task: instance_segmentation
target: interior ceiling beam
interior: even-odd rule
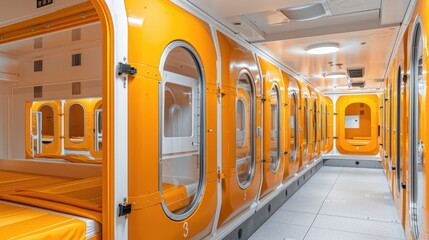
[[[0,44],[6,43],[27,38],[33,37],[52,32],[75,27],[99,21],[98,15],[93,5],[89,2],[84,2],[55,12],[38,17],[30,19],[17,23],[2,27],[0,27]]]

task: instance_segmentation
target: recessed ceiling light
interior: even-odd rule
[[[344,72],[332,72],[330,73],[324,74],[322,75],[326,78],[332,79],[337,78],[343,78],[347,77],[346,73]]]
[[[339,44],[337,43],[319,43],[321,44],[317,44],[311,45],[306,49],[307,53],[312,54],[327,54],[337,52],[339,49]]]

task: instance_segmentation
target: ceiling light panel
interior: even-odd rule
[[[342,78],[346,78],[347,76],[345,72],[333,72],[325,74],[325,76],[324,77],[329,79]]]
[[[316,55],[333,53],[337,52],[339,49],[339,44],[337,43],[321,43],[319,44],[315,44],[311,45],[306,49],[307,53],[312,54],[316,54]]]

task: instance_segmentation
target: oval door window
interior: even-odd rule
[[[402,174],[401,155],[401,119],[402,113],[401,104],[401,100],[402,78],[402,70],[401,66],[398,66],[397,78],[396,80],[397,84],[396,93],[396,126],[396,182],[399,184],[396,184],[397,190],[397,195],[400,196],[400,194],[402,186],[401,187],[402,179],[401,172]]]
[[[95,144],[95,151],[101,151],[102,149],[102,104],[100,104],[98,108],[95,110],[94,114],[95,132],[95,138],[94,136]]]
[[[323,106],[321,103],[320,108],[320,122],[319,126],[321,127],[319,127],[320,133],[320,145],[322,145],[324,141],[324,138],[325,140],[323,125],[324,127],[323,110]]]
[[[317,128],[317,104],[316,100],[314,100],[313,105],[313,122],[314,140],[313,138],[314,143],[313,148],[313,152],[316,152],[317,150],[318,133]]]
[[[329,114],[327,105],[325,105],[325,136],[326,136],[325,140],[325,144],[328,145],[329,143],[328,128],[328,116]]]
[[[423,125],[424,113],[428,110],[423,108],[423,104],[422,100],[426,90],[426,80],[423,76],[424,70],[423,48],[422,27],[419,19],[417,19],[417,23],[415,27],[412,42],[411,70],[410,113],[410,122],[411,126],[410,131],[411,161],[411,206],[410,217],[414,239],[419,239],[421,229],[423,220],[423,195],[424,191],[423,172],[423,154],[424,148],[422,127]]]
[[[84,141],[85,133],[85,110],[83,106],[81,104],[75,103],[76,104],[72,104],[69,108],[69,139],[71,142],[76,144],[81,143]]]
[[[242,189],[247,188],[250,184],[254,171],[254,167],[255,163],[254,158],[254,130],[253,126],[254,118],[254,97],[252,80],[247,72],[240,74],[237,82],[236,95],[236,165],[237,177],[239,185]]]
[[[388,167],[390,174],[392,171],[392,144],[393,126],[393,108],[392,110],[393,103],[392,82],[391,84],[390,82],[388,91],[389,97],[389,112],[388,137],[388,161],[389,167]]]
[[[39,111],[41,112],[42,118],[42,131],[41,129],[42,137],[42,144],[49,144],[53,142],[54,141],[55,127],[54,111],[52,106],[47,104],[40,106]]]
[[[367,104],[358,102],[359,103],[353,103],[347,106],[345,110],[345,121],[344,125],[345,131],[345,140],[347,144],[357,147],[369,145],[371,141],[371,108]]]
[[[273,172],[277,172],[280,164],[280,133],[279,129],[280,123],[280,110],[279,106],[280,102],[279,89],[277,84],[273,84],[270,93],[270,121],[271,119],[270,128],[270,165]]]
[[[161,154],[160,168],[160,183],[159,187],[164,199],[162,206],[167,215],[174,220],[182,220],[190,216],[197,206],[201,198],[205,171],[204,141],[205,137],[205,126],[204,115],[205,111],[204,90],[204,83],[200,60],[197,54],[189,44],[177,41],[168,45],[162,57],[161,70],[163,79],[160,91],[161,97],[160,138],[161,142],[159,146]]]
[[[305,114],[304,125],[305,145],[305,149],[304,151],[306,155],[308,153],[309,141],[309,115],[308,110],[309,112],[308,105],[308,99],[309,98],[305,97],[304,116]]]
[[[291,154],[291,161],[293,162],[296,160],[297,150],[298,145],[296,135],[297,137],[297,129],[298,131],[297,124],[297,99],[296,92],[292,91],[289,95],[289,108],[290,114],[289,123],[290,141],[289,139],[290,144]]]

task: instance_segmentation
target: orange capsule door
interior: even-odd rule
[[[326,120],[327,120],[325,124],[326,124],[327,137],[326,141],[327,147],[327,152],[329,153],[333,148],[334,137],[333,132],[334,127],[333,123],[334,121],[333,102],[331,98],[327,96],[325,96],[327,104],[325,106],[326,113],[325,111],[326,116]]]
[[[94,135],[94,108],[100,99],[96,98],[92,98],[88,99],[82,99],[66,100],[64,107],[64,144],[65,154],[79,154],[90,155],[90,147],[93,143]]]
[[[222,204],[218,226],[222,226],[248,208],[257,198],[260,186],[261,176],[261,136],[257,136],[257,129],[261,124],[261,116],[260,111],[262,94],[260,77],[255,56],[249,51],[219,32],[217,33],[222,59],[222,153],[222,170],[224,177],[222,180]]]
[[[61,101],[41,101],[39,102],[30,102],[26,104],[27,119],[26,130],[27,137],[26,146],[26,157],[31,158],[44,155],[60,155],[62,152],[62,131],[61,133],[62,125],[61,117],[62,111],[62,106]]]
[[[285,88],[280,71],[277,67],[265,60],[259,57],[260,70],[263,76],[264,106],[263,104],[263,146],[264,152],[263,179],[260,197],[263,197],[281,183],[285,166],[284,135],[284,106]]]
[[[300,108],[299,106],[300,112],[300,127],[299,125],[301,144],[300,143],[301,160],[301,164],[300,168],[308,164],[311,158],[310,151],[311,132],[310,128],[311,122],[311,111],[310,107],[311,103],[310,93],[306,85],[302,83],[298,82],[300,89]]]
[[[288,153],[286,159],[287,163],[284,172],[283,181],[285,181],[291,176],[296,173],[299,169],[301,159],[300,158],[299,145],[300,141],[299,130],[299,104],[300,99],[299,88],[296,79],[282,71],[283,79],[287,79],[288,85],[288,94],[287,105],[285,113],[286,131],[285,145],[287,153]]]
[[[128,28],[129,42],[129,64],[138,68],[137,74],[129,79],[128,105],[129,121],[129,162],[128,166],[129,176],[129,202],[134,202],[133,211],[128,218],[129,239],[201,239],[211,233],[217,207],[218,189],[217,154],[217,137],[221,130],[217,128],[217,115],[218,91],[217,85],[216,54],[210,26],[169,1],[153,1],[125,0],[129,24]]]
[[[408,238],[415,239],[429,239],[429,214],[428,209],[429,205],[428,190],[428,178],[429,164],[427,163],[428,155],[428,150],[427,146],[429,141],[427,108],[428,110],[427,100],[428,89],[427,84],[428,76],[426,72],[429,68],[428,43],[426,34],[429,32],[429,18],[427,10],[427,1],[420,1],[416,9],[426,9],[421,15],[416,16],[415,21],[412,27],[410,42],[409,62],[410,66],[410,81],[406,81],[409,86],[409,138],[408,142],[409,146],[409,154],[406,159],[408,172],[407,185],[408,196],[407,201],[407,213],[405,231]]]

